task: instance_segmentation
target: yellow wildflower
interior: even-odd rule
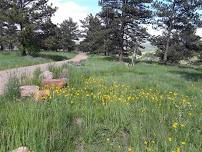
[[[172,125],[172,127],[176,129],[178,127],[178,123],[176,122],[175,121]]]
[[[132,148],[128,148],[128,152],[133,152]]]
[[[190,116],[192,116],[192,113],[190,112],[187,114]]]
[[[153,140],[152,139],[151,143],[155,144],[155,141]]]
[[[181,152],[180,147],[178,147],[176,151],[177,152]]]
[[[179,125],[183,128],[186,126],[183,124]]]
[[[182,145],[186,145],[186,142],[184,141],[181,142]]]
[[[146,141],[144,141],[144,144],[147,145],[149,143]]]

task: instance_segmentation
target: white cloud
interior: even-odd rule
[[[200,29],[197,29],[196,34],[200,36],[201,38],[202,36],[202,28],[198,28]]]
[[[49,3],[52,3],[54,7],[55,5],[57,8],[57,10],[55,14],[52,18],[53,23],[57,24],[58,23],[62,23],[64,20],[69,18],[69,17],[73,18],[73,20],[79,23],[80,20],[85,18],[90,12],[88,8],[83,6],[81,6],[78,4],[72,1],[62,2],[61,2],[58,0],[49,0]]]
[[[158,29],[157,31],[157,29],[153,29],[152,26],[153,25],[147,25],[145,26],[147,29],[148,33],[154,36],[162,35],[163,31],[162,29]],[[197,35],[201,37],[202,37],[202,28],[198,28],[200,29],[197,29],[196,34]]]
[[[153,28],[152,25],[147,25],[145,26],[146,28],[148,33],[154,36],[162,35],[163,31],[162,29],[158,29],[158,30]]]

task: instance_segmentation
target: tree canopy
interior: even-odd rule
[[[43,34],[43,32],[41,28],[42,25],[49,21],[52,16],[56,10],[56,8],[52,8],[51,6],[47,4],[49,0],[18,0],[10,1],[2,0],[3,5],[0,5],[2,11],[3,9],[4,13],[0,13],[4,15],[4,23],[10,25],[14,24],[17,28],[16,32],[18,36],[18,41],[20,45],[22,50],[22,54],[24,55],[32,53],[33,50],[38,50],[35,48],[39,47],[39,40]]]
[[[177,62],[180,60],[188,58],[197,52],[201,52],[201,38],[196,35],[196,30],[202,26],[201,16],[202,0],[146,0],[98,0],[99,4],[101,7],[101,11],[94,15],[89,14],[85,19],[81,20],[81,26],[70,18],[65,20],[60,24],[56,24],[52,23],[51,18],[57,9],[51,5],[48,4],[48,0],[14,0],[10,1],[6,0],[0,0],[0,49],[2,50],[8,47],[11,51],[16,45],[22,51],[22,55],[24,55],[36,53],[41,50],[56,50],[61,49],[71,51],[77,49],[77,43],[81,42],[78,48],[82,51],[93,53],[100,53],[106,55],[118,55],[120,61],[134,53],[140,53],[140,49],[144,49],[144,43],[149,41],[158,48],[157,54],[164,63],[171,62]],[[156,36],[151,36],[147,31],[147,25],[151,25],[151,23],[156,30],[162,29],[163,31],[162,35]]]
[[[191,1],[189,0],[172,0],[158,1],[159,0],[155,1],[153,5],[155,16],[155,25],[164,30],[163,35],[157,37],[152,40],[154,45],[155,45],[159,48],[159,52],[161,52],[161,57],[164,62],[167,62],[172,56],[176,59],[176,54],[178,54],[178,60],[181,59],[186,56],[191,54],[191,52],[198,49],[197,45],[195,44],[200,40],[200,36],[196,36],[196,30],[201,26],[201,22],[200,17],[198,10],[200,9],[202,5],[202,1],[200,0]]]
[[[107,29],[112,29],[116,31],[116,33],[113,32],[115,38],[113,43],[116,44],[116,48],[118,51],[120,62],[123,58],[123,56],[128,54],[129,50],[133,49],[135,50],[144,47],[140,44],[144,42],[148,35],[147,31],[146,30],[142,25],[142,24],[146,24],[151,18],[152,16],[152,12],[150,8],[149,9],[150,4],[151,6],[152,0],[141,0],[137,1],[131,0],[104,0],[100,1],[100,3],[101,7],[102,5],[103,11],[101,17],[104,18],[104,19]],[[110,23],[110,25],[108,21],[112,22]],[[107,11],[109,10],[110,12]],[[111,13],[110,15],[108,14]]]
[[[61,33],[60,37],[61,37],[60,41],[61,46],[64,50],[68,50],[71,51],[75,49],[75,41],[78,41],[79,39],[79,33],[78,26],[76,22],[74,22],[72,18],[70,18],[64,21],[60,25],[60,35]]]

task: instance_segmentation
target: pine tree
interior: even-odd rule
[[[41,26],[41,31],[43,31],[43,33],[40,38],[41,43],[40,44],[40,48],[44,49],[45,50],[54,50],[61,49],[60,40],[61,42],[61,34],[60,29],[57,25],[53,24],[51,20],[47,22]]]
[[[6,27],[7,29],[6,24],[7,18],[6,13],[9,7],[8,6],[8,5],[5,0],[0,0],[0,49],[3,50],[4,50],[4,46],[6,42]]]
[[[22,48],[22,55],[27,55],[25,54],[30,53],[37,50],[36,48],[38,45],[37,37],[44,33],[40,31],[40,26],[46,22],[50,20],[51,17],[57,9],[53,8],[47,4],[49,0],[16,0],[14,1],[6,1],[9,6],[9,11],[7,15],[12,22],[18,25],[19,29],[19,42]]]
[[[81,21],[82,25],[81,37],[84,39],[80,44],[80,50],[87,52],[96,53],[103,53],[104,49],[104,32],[105,32],[102,25],[101,24],[101,20],[97,17],[99,16],[94,16],[91,14],[83,20]]]
[[[176,50],[178,55],[180,50],[182,52],[187,52],[184,47],[180,49],[179,45],[184,46],[183,42],[184,43],[188,44],[187,40],[188,36],[192,35],[192,37],[196,37],[193,39],[197,40],[199,39],[195,36],[195,33],[196,29],[200,26],[201,22],[199,17],[198,10],[202,5],[202,1],[200,0],[196,0],[192,1],[188,0],[166,0],[162,1],[155,1],[154,5],[153,5],[155,10],[156,20],[155,25],[156,23],[160,29],[161,27],[164,31],[162,38],[158,36],[156,39],[157,40],[153,39],[153,44],[157,44],[155,45],[160,48],[160,49],[163,54],[163,60],[165,64],[168,60],[168,56],[172,54],[173,54],[173,44],[175,44],[177,48]],[[158,39],[164,39],[165,41],[162,48],[162,42]]]
[[[4,37],[5,41],[7,47],[10,51],[13,50],[16,45],[17,45],[18,41],[17,39],[18,35],[17,31],[17,27],[12,23],[7,22],[6,26],[5,33]]]
[[[134,50],[140,50],[138,49],[144,46],[140,45],[145,41],[146,38],[148,38],[148,34],[145,28],[141,25],[147,23],[148,20],[152,17],[152,13],[150,9],[149,10],[149,6],[152,2],[152,0],[140,0],[136,1],[132,0],[100,0],[100,5],[104,8],[102,9],[110,8],[114,10],[113,24],[110,24],[115,26],[111,27],[112,29],[116,29],[116,38],[114,44],[117,44],[117,47],[119,56],[119,60],[122,61],[124,55],[128,55],[129,51],[129,50],[133,49]]]
[[[76,22],[74,22],[72,18],[68,18],[70,19],[63,21],[62,25],[61,23],[60,25],[60,29],[61,37],[60,44],[64,50],[66,50],[70,51],[74,50],[76,45],[75,41],[78,40],[79,34],[78,26]]]
[[[104,38],[103,44],[103,48],[106,56],[107,55],[118,54],[117,50],[119,50],[118,46],[119,46],[118,42],[119,42],[118,32],[117,32],[119,29],[119,22],[116,18],[116,13],[114,9],[106,6],[107,7],[103,7],[102,10],[98,15],[100,17],[102,26],[103,40]]]
[[[5,34],[4,23],[3,24],[2,20],[0,20],[0,50],[3,51],[4,50],[4,46],[5,36],[4,38]]]

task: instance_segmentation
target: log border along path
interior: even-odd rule
[[[73,58],[69,60],[62,61],[56,62],[51,62],[49,63],[36,65],[23,67],[11,69],[6,70],[2,71],[0,71],[0,95],[3,95],[8,82],[10,77],[15,76],[20,79],[23,76],[31,77],[33,74],[35,70],[40,69],[42,72],[48,70],[51,65],[58,67],[59,67],[65,64],[72,63],[78,64],[82,61],[87,59],[88,57],[86,53],[80,53]]]

